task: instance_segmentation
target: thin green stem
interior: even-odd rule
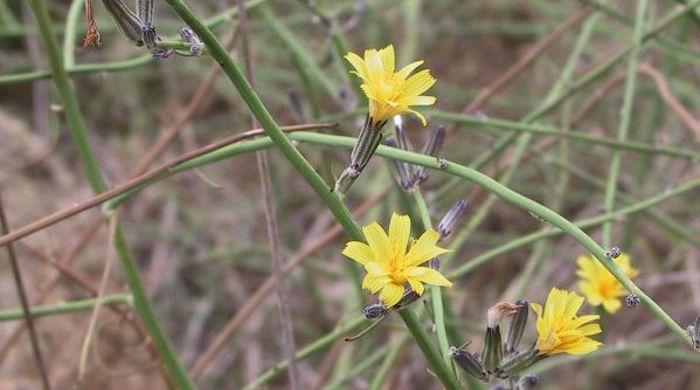
[[[637,69],[639,65],[644,25],[647,7],[647,0],[638,0],[633,37],[632,48],[630,52],[624,89],[622,107],[620,113],[620,121],[616,139],[620,142],[625,142],[629,131],[635,94],[637,74]],[[622,159],[622,155],[620,151],[616,150],[612,152],[605,194],[604,203],[605,210],[611,212],[614,208]],[[612,222],[607,222],[603,224],[602,235],[603,246],[608,248],[611,244],[612,228]]]
[[[654,154],[665,155],[682,158],[695,159],[700,159],[700,153],[689,150],[667,147],[651,145],[644,143],[600,137],[591,136],[583,133],[575,132],[564,132],[560,129],[556,127],[524,122],[518,122],[501,119],[480,117],[454,113],[439,111],[430,111],[430,114],[433,118],[467,125],[480,128],[493,128],[517,132],[522,132],[577,140],[588,144],[608,146],[614,150],[625,150],[648,154]]]
[[[63,45],[63,55],[64,67],[67,69],[75,65],[75,59],[74,44],[78,29],[77,27],[79,18],[82,14],[84,0],[73,0],[70,5],[66,20],[65,31]]]
[[[445,324],[445,313],[443,305],[442,289],[438,286],[432,286],[430,289],[434,323],[439,347],[442,352],[443,359],[448,367],[454,368],[453,364],[447,353],[449,349],[449,341],[447,335]],[[419,187],[414,191],[414,197],[421,217],[424,229],[432,229],[432,225],[426,201]],[[455,371],[452,375],[456,375]]]
[[[85,123],[79,107],[77,97],[64,66],[63,60],[56,41],[52,34],[49,13],[45,2],[40,0],[30,0],[29,3],[34,13],[44,47],[48,57],[54,81],[63,104],[69,130],[82,165],[86,172],[88,182],[95,193],[106,191],[107,187],[102,178],[97,160],[90,146]],[[154,345],[173,380],[178,387],[184,389],[190,389],[194,387],[187,374],[165,336],[151,308],[141,281],[138,268],[127,245],[122,231],[118,228],[115,235],[115,248],[119,256],[124,276],[133,294],[135,308],[151,338]]]
[[[288,135],[282,131],[240,70],[230,57],[214,34],[199,19],[182,0],[165,0],[194,32],[198,35],[213,57],[220,65],[240,94],[246,104],[271,139],[292,165],[304,178],[324,202],[351,238],[360,241],[364,241],[364,236],[345,205],[337,195],[331,192],[330,188],[293,144]],[[436,373],[445,386],[457,380],[449,374],[449,370],[444,364],[439,354],[433,349],[432,345],[419,342],[420,347],[429,363],[433,366]],[[423,337],[428,338],[423,329],[405,321],[409,329],[415,338]],[[350,275],[355,279],[355,283],[359,284],[359,272],[354,272]],[[411,316],[406,313],[407,319]]]
[[[97,299],[86,299],[50,305],[38,306],[34,306],[29,310],[33,318],[91,310],[97,303]],[[132,296],[129,294],[115,294],[113,295],[107,295],[102,298],[102,304],[132,304]],[[9,321],[14,321],[23,319],[22,309],[19,308],[15,309],[6,309],[0,310],[0,322]]]
[[[446,389],[452,390],[456,390],[462,387],[447,365],[440,358],[440,353],[436,350],[426,332],[414,312],[408,309],[399,310],[399,314],[413,336],[416,342],[424,353],[433,372],[442,382]],[[447,354],[446,350],[443,354]]]

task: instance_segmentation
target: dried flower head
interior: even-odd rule
[[[418,266],[437,256],[448,251],[436,245],[440,235],[432,229],[427,230],[416,240],[410,240],[411,221],[409,217],[394,213],[391,218],[388,235],[379,224],[375,222],[362,228],[367,242],[353,241],[347,243],[342,253],[346,256],[362,264],[367,272],[361,286],[374,294],[381,290],[380,299],[388,309],[399,302],[404,294],[404,288],[406,284],[419,296],[424,292],[424,283],[433,285],[450,287],[452,283],[436,270],[426,267]]]
[[[413,71],[423,64],[423,60],[414,62],[395,72],[395,54],[393,45],[389,45],[381,50],[371,49],[364,51],[364,58],[350,51],[345,57],[355,70],[351,72],[360,77],[364,83],[360,86],[369,100],[369,115],[373,123],[382,123],[399,114],[406,113],[411,113],[417,116],[425,127],[427,122],[422,114],[410,108],[410,106],[421,106],[433,105],[437,99],[432,96],[420,96],[436,82],[427,69],[410,76]]]
[[[599,320],[599,315],[591,315],[577,316],[577,313],[584,301],[584,298],[575,293],[555,288],[551,289],[544,307],[536,303],[530,303],[531,308],[538,316],[536,324],[538,335],[535,347],[539,355],[551,355],[559,353],[568,353],[574,355],[583,355],[596,350],[603,344],[586,336],[601,333],[600,325],[591,321]]]
[[[579,287],[589,303],[593,306],[598,306],[602,304],[605,310],[611,314],[617,311],[621,306],[621,297],[625,296],[626,292],[624,288],[610,272],[596,259],[591,256],[580,256],[577,261],[579,267],[577,274],[581,279]],[[639,270],[630,266],[630,256],[622,252],[618,257],[612,260],[628,277],[632,278],[637,277]]]

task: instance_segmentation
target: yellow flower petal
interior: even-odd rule
[[[389,45],[381,50],[371,49],[364,51],[364,58],[349,52],[345,57],[355,70],[350,72],[358,75],[363,81],[361,88],[369,100],[369,115],[374,122],[382,122],[402,113],[411,113],[417,115],[425,125],[425,118],[420,114],[412,110],[410,106],[425,106],[435,104],[435,97],[420,95],[437,82],[427,69],[411,75],[424,61],[416,61],[402,68],[396,73],[395,54],[393,45]]]
[[[410,288],[420,296],[423,294],[425,289],[423,283],[421,283],[418,279],[409,277],[408,279],[407,277],[407,281],[409,284]]]
[[[621,307],[621,303],[619,299],[613,299],[615,298],[610,299],[607,299],[601,302],[604,308],[608,313],[613,314]]]
[[[404,286],[395,284],[389,283],[385,285],[380,294],[380,299],[384,304],[387,308],[393,307],[401,298],[404,292]]]
[[[344,57],[353,67],[356,71],[355,73],[364,80],[368,80],[367,70],[364,62],[362,58],[355,53],[349,52]]]
[[[352,241],[347,243],[345,248],[341,253],[351,259],[356,261],[363,265],[374,260],[375,259],[374,254],[371,248],[367,244],[360,242],[356,241]]]
[[[393,45],[389,44],[388,46],[383,49],[379,50],[378,53],[381,59],[384,69],[385,73],[389,75],[393,75],[395,68],[395,54]]]
[[[603,344],[585,336],[601,333],[600,324],[590,322],[600,318],[596,315],[585,315],[578,318],[577,313],[583,302],[583,298],[575,293],[553,288],[548,295],[544,308],[538,304],[531,303],[531,307],[537,315],[536,327],[538,335],[535,347],[540,355],[551,355],[559,353],[580,354],[585,354],[595,350]]]
[[[387,235],[380,225],[375,222],[371,224],[363,227],[363,233],[368,243],[374,254],[373,258],[380,262],[389,261],[393,253],[391,244]]]
[[[436,231],[432,229],[427,229],[412,245],[404,260],[404,265],[407,267],[413,267],[421,264],[433,258],[449,251],[449,250],[437,247],[436,244],[440,237]]]
[[[451,287],[452,283],[447,279],[439,272],[431,268],[425,267],[411,267],[406,270],[406,275],[411,279],[415,279],[425,283],[438,286],[442,286]]]
[[[390,278],[387,276],[378,277],[367,274],[363,280],[362,288],[370,291],[370,293],[374,294],[390,282]]]
[[[377,277],[381,277],[386,276],[390,274],[390,270],[386,263],[377,261],[373,261],[365,264],[365,268],[369,275]]]
[[[406,215],[401,215],[393,213],[390,221],[389,234],[389,239],[392,244],[394,256],[403,256],[407,248],[411,230],[411,225],[410,218]]]

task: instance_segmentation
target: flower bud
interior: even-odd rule
[[[515,313],[512,317],[506,341],[506,351],[509,353],[516,351],[522,337],[528,318],[529,310],[527,301],[518,300],[516,303],[517,308]]]
[[[634,308],[638,306],[641,302],[640,297],[635,294],[629,294],[625,299],[627,307],[632,308]]]
[[[451,346],[449,352],[450,357],[467,373],[477,379],[488,383],[489,378],[488,374],[483,367],[479,358],[476,354],[467,351],[463,349]]]
[[[363,311],[364,316],[368,319],[376,319],[381,318],[387,315],[389,311],[385,308],[383,304],[372,304],[365,307]]]
[[[497,325],[493,328],[487,327],[484,344],[484,347],[481,356],[481,360],[485,369],[490,373],[494,372],[502,358],[503,354],[503,348],[499,326]]]
[[[445,136],[445,128],[443,125],[440,125],[431,133],[430,137],[424,147],[422,154],[435,157],[441,148],[444,142]],[[414,173],[415,177],[416,185],[420,184],[428,179],[428,170],[423,166],[417,166]]]
[[[606,256],[611,258],[615,258],[619,257],[622,253],[621,249],[619,247],[615,246],[613,246],[608,249],[605,254]]]
[[[453,231],[458,221],[465,213],[467,209],[468,203],[464,200],[460,200],[449,210],[438,224],[437,231],[440,235],[440,239],[444,239],[450,235]]]
[[[693,331],[691,336],[693,344],[693,348],[697,350],[700,350],[700,316],[698,316],[695,321],[695,323],[693,327]]]

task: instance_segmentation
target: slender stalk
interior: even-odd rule
[[[438,286],[432,286],[430,289],[430,296],[432,305],[433,317],[435,325],[435,330],[437,337],[439,347],[446,365],[453,368],[453,375],[456,375],[452,360],[447,353],[449,349],[449,341],[447,335],[445,324],[445,313],[443,303],[442,289]],[[432,229],[432,225],[426,202],[419,187],[415,189],[414,196],[420,214],[424,229]]]
[[[621,150],[632,151],[647,154],[658,154],[681,158],[694,159],[700,158],[700,153],[693,151],[670,147],[658,146],[652,145],[645,143],[623,140],[592,136],[578,132],[562,132],[562,130],[556,127],[532,123],[511,121],[503,119],[478,117],[441,111],[431,111],[430,114],[433,118],[464,124],[475,127],[484,128],[492,128],[516,132],[532,133],[533,134],[551,136],[575,140],[594,145],[602,145],[610,147],[614,151]]]
[[[103,181],[97,160],[90,147],[85,123],[79,108],[77,97],[64,66],[63,60],[56,41],[51,30],[51,22],[46,3],[40,0],[28,0],[36,19],[43,44],[48,57],[54,80],[64,107],[69,130],[89,183],[95,193],[103,192],[108,188]],[[187,374],[165,336],[151,307],[140,279],[139,270],[127,245],[121,229],[117,227],[115,235],[115,248],[119,256],[125,279],[133,293],[135,309],[145,326],[164,364],[176,385],[182,389],[190,389],[194,387]]]
[[[34,358],[44,390],[50,390],[51,387],[46,370],[46,366],[42,354],[39,342],[30,309],[30,306],[22,278],[21,272],[14,249],[14,246],[10,244],[6,247],[14,281],[21,305],[22,314],[28,330],[31,345]],[[4,235],[9,231],[9,225],[5,213],[2,200],[0,197],[0,229]]]
[[[71,313],[91,310],[97,303],[97,299],[85,299],[56,304],[41,306],[35,306],[30,308],[30,313],[33,318]],[[0,310],[0,322],[20,320],[24,318],[23,309],[18,308],[16,309],[6,309]],[[102,300],[102,304],[132,304],[132,296],[128,294],[105,295]]]
[[[623,96],[622,107],[620,111],[620,119],[617,137],[618,142],[625,142],[629,131],[631,121],[633,104],[634,102],[637,74],[637,69],[639,65],[645,18],[647,9],[647,0],[638,0],[633,37],[632,47],[629,58]],[[615,150],[612,154],[610,164],[605,194],[604,203],[605,210],[610,212],[614,209],[619,177],[621,168],[622,156],[620,151]],[[607,222],[603,224],[602,235],[603,246],[608,248],[611,244],[612,226],[612,222]]]

